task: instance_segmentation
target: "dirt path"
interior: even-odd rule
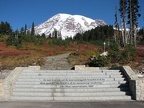
[[[46,64],[41,67],[42,70],[69,70],[73,67],[71,66],[70,66],[67,59],[69,55],[69,53],[65,53],[67,54],[63,54],[55,56],[50,56],[45,58],[46,60]]]
[[[63,54],[55,56],[50,56],[45,58],[46,60],[45,66],[44,64],[41,68],[43,70],[69,70],[73,67],[68,63],[68,60],[67,59],[70,53],[65,53],[67,54]],[[0,72],[0,80],[3,80],[4,79],[10,74],[11,70],[3,70],[1,71]]]

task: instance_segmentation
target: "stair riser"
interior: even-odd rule
[[[73,89],[64,89],[65,93],[73,93],[73,92],[77,93],[81,92],[79,93],[84,92],[91,92],[89,93],[94,92],[115,92],[113,91],[117,92],[122,91],[127,91],[130,89],[128,88],[120,88],[122,89],[118,88],[101,88],[97,89],[99,88],[95,89],[75,89],[71,88]],[[40,89],[26,88],[28,89],[20,88],[14,88],[13,91],[16,92],[48,92],[46,93],[51,92],[54,90],[52,89]],[[54,89],[56,93],[57,91],[57,93],[62,91],[62,89]]]
[[[33,100],[37,101],[35,100],[40,101],[40,100],[43,101],[62,101],[60,102],[65,101],[107,101],[114,100],[114,101],[118,100],[121,101],[119,100],[125,101],[123,100],[128,101],[132,100],[131,99],[131,97],[129,96],[116,96],[118,97],[114,96],[111,96],[107,97],[12,97],[9,99],[14,100],[18,100],[16,101],[20,100],[18,101],[23,100],[30,100],[35,101]]]
[[[34,70],[36,71],[30,70],[23,70],[22,74],[23,73],[122,73],[120,72],[118,71],[120,70],[102,70],[104,71],[100,70]]]
[[[21,76],[18,78],[25,79],[29,78],[30,80],[30,78],[33,79],[59,79],[64,78],[67,79],[65,78],[70,79],[74,78],[72,79],[79,78],[121,78],[124,76],[120,75],[109,75],[101,76],[103,75],[99,75],[95,76]]]
[[[90,81],[94,81],[100,79],[102,79],[100,78],[96,78],[98,79],[94,78],[95,79],[91,78],[85,78],[87,79],[82,78],[84,79],[76,78],[78,79],[74,78],[70,78],[72,79],[68,79],[68,81],[75,81],[79,82],[80,80],[80,82],[84,80],[86,80],[90,82]],[[26,79],[20,78],[16,81],[21,82],[35,82],[44,81],[44,79]],[[103,79],[106,81],[123,81],[126,79],[122,78],[102,78]],[[51,78],[46,80],[48,83],[49,81],[52,82],[50,81],[55,80]],[[66,79],[64,78],[59,79],[61,80],[56,80],[59,81],[66,81]]]
[[[125,81],[112,81],[106,82],[98,81],[88,82],[82,81],[84,82],[72,82],[74,81],[70,82],[64,82],[50,81],[46,82],[48,81],[43,81],[41,82],[16,82],[16,85],[36,85],[41,84],[39,85],[44,84],[48,85],[46,84],[53,85],[73,85],[77,84],[77,85],[81,84],[85,85],[86,84],[90,84],[94,85],[101,84],[112,84],[110,85],[115,84],[124,84],[127,82]]]
[[[22,88],[27,88],[25,87],[30,88],[57,88],[55,89],[60,88],[60,89],[64,88],[62,89],[67,88],[94,88],[92,89],[97,88],[111,87],[119,87],[121,86],[124,87],[128,86],[124,84],[122,85],[117,84],[113,85],[106,85],[102,84],[104,85],[100,84],[102,85],[15,85],[15,87]]]
[[[62,74],[58,73],[23,73],[20,75],[29,76],[40,76],[38,75],[45,76],[56,76],[59,75],[64,76],[68,75],[67,76],[69,75],[72,76],[70,75],[74,76],[75,75],[80,76],[89,75],[87,76],[94,75],[121,75],[121,73],[60,73]]]
[[[108,92],[94,93],[66,93],[63,91],[60,93],[52,93],[54,92],[50,93],[38,93],[40,92],[34,93],[29,93],[19,92],[15,92],[14,91],[13,96],[34,96],[32,97],[36,96],[39,97],[37,96],[44,97],[58,97],[56,96],[61,97],[63,97],[61,96],[66,97],[74,97],[72,96],[77,97],[83,97],[88,96],[92,97],[97,96],[123,96],[127,94],[124,92]]]

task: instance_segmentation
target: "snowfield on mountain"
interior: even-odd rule
[[[55,34],[55,32],[57,33],[57,37],[59,37],[63,39],[67,38],[68,37],[72,37],[76,35],[78,33],[82,33],[88,30],[90,30],[98,26],[105,25],[107,24],[102,20],[94,20],[90,18],[84,16],[78,15],[62,14],[57,14],[41,24],[35,27],[35,34],[43,35],[42,34],[44,33],[47,37],[51,35],[52,38]]]

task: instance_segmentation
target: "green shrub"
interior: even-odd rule
[[[104,56],[102,56],[98,55],[100,56],[91,58],[91,60],[89,64],[89,66],[99,67],[103,67],[108,65],[109,63],[108,57]]]
[[[127,63],[128,63],[133,60],[133,59],[136,55],[136,51],[134,47],[130,45],[127,45],[122,53],[122,59],[121,57],[122,61],[122,62]]]
[[[108,56],[110,60],[111,63],[120,63],[125,64],[130,62],[131,61],[132,61],[136,54],[136,51],[134,47],[130,45],[128,45],[123,49],[119,50],[118,48],[117,50],[117,47],[112,48],[114,49],[109,50],[109,52]]]

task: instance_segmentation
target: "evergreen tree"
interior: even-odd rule
[[[22,27],[20,31],[21,34],[24,34],[24,28]]]
[[[6,26],[4,22],[2,21],[1,20],[0,28],[0,32],[1,34],[5,34],[6,32]]]
[[[24,34],[28,34],[26,33],[27,31],[27,25],[25,23]]]
[[[130,24],[130,42],[132,45],[133,43],[135,47],[136,46],[136,42],[137,32],[136,28],[138,27],[138,19],[141,15],[139,12],[139,8],[140,8],[138,0],[128,0],[128,24]]]
[[[31,36],[34,36],[35,34],[34,23],[33,21],[31,31]]]
[[[26,33],[29,37],[31,34],[30,29],[29,31],[28,29]]]
[[[143,41],[144,43],[144,28],[140,29],[138,32],[138,36],[139,34],[140,40],[138,41]]]
[[[82,34],[78,33],[74,36],[74,38],[72,39],[77,40],[82,40],[82,36],[83,38]]]
[[[46,38],[45,34],[43,33],[41,36],[42,38]]]
[[[14,34],[15,37],[16,38],[14,39],[18,41],[19,39],[18,40],[19,31],[17,29]]]
[[[127,0],[120,0],[119,7],[120,5],[119,9],[120,15],[122,19],[122,29],[123,30],[122,33],[123,31],[122,36],[123,45],[127,44],[127,40],[126,31],[126,20],[127,6]]]
[[[52,38],[53,36],[56,40],[58,37],[58,32],[55,28],[52,34]]]
[[[116,33],[114,36],[115,40],[116,41],[114,42],[119,41],[120,34],[119,30],[120,32],[118,20],[118,16],[117,7],[115,9],[115,24],[114,25],[116,29],[117,32],[118,30],[118,36]]]
[[[1,21],[0,26],[0,33],[3,34],[11,34],[12,32],[12,30],[10,24],[7,22],[5,22]]]
[[[11,34],[12,33],[12,29],[9,23],[7,21],[5,22],[6,28],[6,34]]]
[[[48,37],[48,38],[52,38],[51,32]]]

